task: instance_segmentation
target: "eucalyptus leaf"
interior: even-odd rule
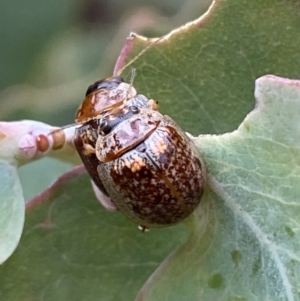
[[[174,30],[156,43],[151,39],[139,36],[129,38],[122,51],[115,69],[117,71],[133,59],[142,51],[150,45],[146,52],[126,68],[122,75],[129,82],[132,68],[136,69],[137,74],[134,80],[134,85],[138,92],[159,101],[160,111],[171,116],[184,130],[194,135],[223,133],[235,130],[254,106],[253,94],[254,80],[265,74],[273,74],[289,78],[300,78],[300,56],[298,39],[300,26],[299,9],[299,2],[276,0],[272,1],[258,0],[215,0],[208,13],[193,21],[179,28]]]
[[[196,212],[194,232],[190,235],[189,241],[167,259],[144,286],[137,300],[300,300],[300,229],[298,219],[300,212],[300,117],[300,81],[287,80],[272,76],[266,76],[257,80],[255,93],[257,98],[257,106],[246,118],[236,131],[218,136],[211,135],[199,136],[195,141],[205,159],[208,176],[208,188],[201,205]]]
[[[12,301],[26,298],[53,300],[133,300],[142,286],[136,300],[216,300],[241,301],[252,300],[293,301],[300,300],[299,273],[299,225],[297,221],[299,202],[299,116],[299,82],[267,77],[257,81],[256,96],[260,104],[245,118],[254,107],[253,87],[255,79],[268,72],[291,78],[299,78],[300,62],[298,39],[300,23],[298,1],[218,0],[208,14],[176,30],[155,44],[140,37],[129,39],[120,56],[116,71],[133,58],[150,43],[150,48],[125,70],[123,77],[129,81],[132,67],[138,71],[133,83],[139,92],[159,101],[161,111],[169,115],[185,130],[195,135],[234,132],[218,136],[198,136],[195,141],[206,162],[208,184],[200,205],[193,217],[186,222],[190,235],[182,224],[170,228],[155,230],[145,234],[137,232],[134,224],[119,213],[109,213],[103,210],[94,199],[86,176],[78,173],[62,181],[33,201],[28,209],[24,235],[16,252],[0,269],[0,299]]]
[[[25,209],[25,203],[22,192],[22,188],[17,174],[17,168],[13,165],[6,161],[0,159],[0,181],[1,185],[0,194],[0,264],[2,264],[13,252],[16,248],[19,242],[22,232],[24,223]]]
[[[187,238],[187,230],[181,225],[170,228],[151,230],[145,233],[141,232],[138,227],[119,212],[112,213],[105,210],[99,203],[94,196],[88,176],[81,171],[76,170],[63,177],[47,191],[27,204],[27,212],[24,232],[19,247],[12,257],[0,267],[0,300],[17,301],[26,299],[37,300],[37,299],[63,301],[70,300],[74,301],[103,300],[133,300],[139,289],[166,256]]]

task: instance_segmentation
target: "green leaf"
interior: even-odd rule
[[[188,243],[167,259],[154,276],[146,283],[137,300],[183,300],[183,295],[188,300],[299,300],[300,258],[300,227],[298,221],[300,210],[300,135],[300,81],[285,80],[274,76],[258,78],[255,92],[258,103],[254,111],[250,113],[236,131],[219,136],[200,136],[195,141],[204,157],[208,173],[208,188],[204,199],[197,211],[196,225]]]
[[[0,299],[9,301],[16,300],[35,300],[39,299],[60,301],[73,300],[133,300],[142,285],[159,265],[166,255],[179,245],[183,243],[187,236],[187,230],[181,225],[174,227],[142,233],[137,226],[130,221],[119,212],[111,213],[102,208],[93,195],[90,182],[87,176],[77,169],[73,173],[63,177],[49,190],[39,197],[27,204],[27,212],[24,232],[19,247],[10,260],[0,267]]]
[[[22,189],[18,177],[17,173],[16,166],[10,164],[6,161],[0,160],[0,181],[1,185],[0,194],[0,265],[13,253],[19,242],[23,228],[25,211],[25,204],[24,199],[22,193]]]
[[[25,234],[18,250],[0,271],[0,297],[5,300],[36,299],[42,297],[49,300],[110,300],[133,300],[139,287],[148,279],[137,300],[262,300],[299,300],[299,243],[297,223],[299,187],[299,145],[298,130],[295,117],[300,107],[295,105],[299,92],[290,98],[291,86],[280,85],[269,88],[270,94],[266,93],[277,105],[268,105],[268,115],[262,107],[250,116],[237,131],[223,136],[199,137],[196,141],[203,154],[208,172],[208,188],[190,226],[191,234],[185,243],[186,234],[181,225],[168,229],[152,230],[144,236],[135,231],[135,226],[121,215],[108,213],[92,202],[87,180],[80,175],[58,188],[52,196],[29,210]],[[267,73],[297,78],[300,70],[300,56],[298,47],[299,17],[299,5],[297,1],[229,0],[219,0],[208,15],[176,31],[166,39],[154,45],[126,70],[125,78],[129,80],[131,66],[138,70],[134,83],[139,92],[159,101],[162,112],[167,113],[185,129],[193,133],[222,133],[236,129],[254,105],[253,90],[255,78]],[[149,43],[138,38],[128,42],[119,60],[128,61]],[[149,276],[162,259],[179,246],[179,250],[168,257],[150,279]],[[118,260],[125,264],[113,265]]]
[[[25,165],[19,168],[18,172],[20,179],[22,187],[24,187],[23,193],[26,201],[30,200],[32,198],[44,190],[49,187],[50,183],[55,182],[58,177],[68,171],[75,167],[69,163],[68,163],[51,158],[43,158],[43,160],[39,160],[31,163],[29,165]],[[29,177],[27,176],[31,173],[37,175],[39,174],[43,176],[37,178]],[[44,171],[47,170],[47,172]]]
[[[276,74],[284,77],[299,78],[300,61],[299,43],[297,39],[300,27],[299,8],[299,2],[276,0],[272,1],[258,0],[217,0],[209,13],[194,21],[172,32],[164,39],[155,44],[124,71],[124,78],[129,81],[132,68],[136,68],[137,74],[134,80],[134,85],[138,92],[158,101],[162,112],[171,116],[185,130],[195,135],[202,133],[224,133],[236,129],[246,115],[254,107],[253,88],[255,79],[265,74]],[[124,62],[128,62],[154,41],[138,36],[128,40],[116,66],[116,70],[120,69]]]

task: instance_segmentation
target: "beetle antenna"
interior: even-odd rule
[[[134,67],[131,71],[130,85],[127,91],[126,100],[124,101],[127,101],[129,97],[129,95],[131,91],[133,84],[134,79],[136,75],[136,70]]]
[[[134,67],[131,72],[130,85],[130,89],[132,87],[134,79],[136,75],[136,70]]]
[[[73,123],[72,124],[68,124],[61,127],[56,128],[50,133],[49,134],[53,133],[54,132],[64,130],[68,128],[74,127],[79,124]]]
[[[45,153],[51,150],[57,150],[63,148],[66,144],[70,143],[72,144],[74,133],[74,128],[79,126],[81,125],[74,124],[70,124],[62,127],[53,127],[53,129],[50,128],[50,131],[46,134],[41,133],[36,136],[36,142],[37,150],[42,153]],[[70,129],[70,131],[65,131],[66,129]]]
[[[125,69],[139,58],[148,50],[153,46],[160,41],[165,38],[165,36],[161,36],[163,37],[158,38],[154,41],[148,45],[140,52],[131,60],[120,69],[116,74],[118,76],[122,75],[121,74]]]
[[[58,136],[62,134],[62,132],[63,134],[65,129],[66,131],[66,129],[78,126],[78,124],[74,123],[66,125],[63,125],[65,126],[55,128],[47,134],[47,136],[51,136],[53,137],[54,135],[58,135]]]

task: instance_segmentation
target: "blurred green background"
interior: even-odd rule
[[[83,98],[88,85],[97,80],[112,74],[114,64],[127,37],[131,31],[148,36],[160,36],[181,25],[196,18],[207,9],[211,0],[150,0],[146,1],[130,0],[125,1],[117,0],[29,0],[25,1],[9,0],[0,0],[0,36],[1,44],[0,67],[0,101],[1,105],[0,120],[5,121],[32,119],[55,125],[64,125],[73,123],[76,110]],[[29,199],[41,191],[57,178],[57,176],[70,169],[70,165],[47,158],[21,168],[19,173],[24,189],[25,198]]]

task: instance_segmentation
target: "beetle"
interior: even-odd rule
[[[182,129],[169,116],[158,113],[156,101],[136,92],[132,85],[125,83],[121,77],[115,76],[98,81],[87,88],[86,96],[76,115],[76,122],[81,125],[76,129],[74,141],[75,146],[87,170],[96,186],[107,196],[109,196],[118,209],[143,228],[171,226],[181,221],[190,215],[198,205],[204,190],[205,182],[205,169],[201,158],[195,145]]]

